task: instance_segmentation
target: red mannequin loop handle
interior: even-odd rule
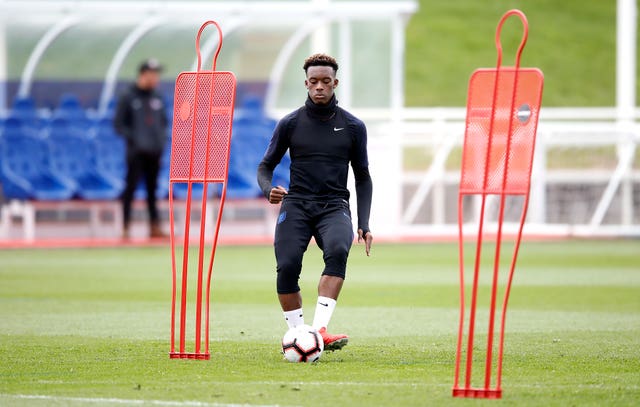
[[[197,71],[201,71],[201,62],[200,41],[201,35],[205,28],[209,25],[215,25],[217,29],[218,35],[218,41],[216,51],[214,54],[212,62],[212,70],[215,71],[216,69],[217,58],[222,46],[223,38],[222,32],[220,27],[218,23],[212,20],[209,20],[202,24],[199,30],[196,38],[196,42],[197,64]]]
[[[502,17],[497,27],[496,32],[495,40],[497,51],[497,67],[500,68],[502,61],[502,47],[500,39],[502,27],[507,18],[513,15],[515,15],[519,17],[523,25],[523,35],[519,46],[517,50],[515,63],[515,67],[518,68],[520,65],[520,60],[522,52],[527,41],[528,35],[528,21],[524,13],[517,9],[513,9],[506,12]]]

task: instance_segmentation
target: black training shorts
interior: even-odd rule
[[[293,198],[286,197],[282,203],[275,232],[275,239],[274,244],[277,263],[277,290],[279,294],[288,294],[300,291],[298,282],[302,267],[302,260],[311,238],[314,237],[318,245],[323,252],[325,267],[322,275],[336,276],[345,279],[347,258],[354,238],[350,209],[347,201],[341,199],[329,202],[300,200]]]

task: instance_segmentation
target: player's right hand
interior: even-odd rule
[[[358,239],[357,239],[359,243],[363,241],[365,242],[365,251],[367,256],[370,256],[371,246],[373,241],[373,237],[372,233],[368,230],[365,234],[362,229],[358,229]]]
[[[269,202],[272,204],[276,204],[280,203],[288,192],[286,189],[281,186],[277,186],[277,187],[272,188],[269,195]]]

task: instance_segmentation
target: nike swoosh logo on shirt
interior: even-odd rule
[[[334,127],[333,131],[334,129],[334,133],[335,132],[343,130],[345,128],[338,128]]]

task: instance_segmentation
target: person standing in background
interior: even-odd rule
[[[168,122],[162,97],[157,90],[159,84],[162,67],[156,59],[149,59],[142,62],[139,67],[137,79],[119,98],[114,119],[114,128],[126,141],[126,156],[127,170],[124,191],[122,195],[123,221],[123,238],[128,239],[130,235],[131,210],[135,191],[140,178],[144,177],[147,194],[147,202],[150,226],[150,238],[166,237],[161,228],[155,194],[163,150],[167,141],[166,130]]]

